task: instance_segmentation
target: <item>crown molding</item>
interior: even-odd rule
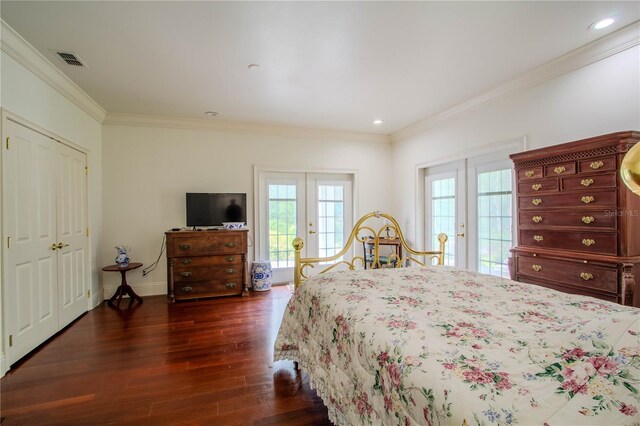
[[[257,134],[274,136],[295,137],[307,139],[334,140],[374,143],[380,143],[391,144],[390,135],[331,130],[323,129],[299,127],[230,121],[224,121],[216,119],[194,118],[171,116],[160,116],[119,113],[108,113],[102,124],[107,125],[166,128],[196,130],[203,130],[234,133]]]
[[[467,100],[461,103],[391,134],[392,143],[399,142],[422,132],[438,123],[512,94],[546,82],[599,61],[636,46],[640,43],[640,20],[635,22],[617,31],[583,46],[529,71],[514,79],[480,95]]]
[[[104,120],[106,112],[102,107],[68,77],[39,52],[27,41],[4,21],[0,19],[0,49],[11,57],[67,99],[100,123]]]

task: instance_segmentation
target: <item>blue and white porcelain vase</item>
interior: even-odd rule
[[[131,249],[130,247],[122,245],[115,246],[117,253],[118,253],[115,259],[116,264],[120,267],[123,268],[128,266],[130,259],[129,252],[130,254]]]
[[[253,262],[252,269],[252,283],[254,291],[267,291],[271,289],[272,283],[272,270],[270,261],[266,260],[259,260]]]

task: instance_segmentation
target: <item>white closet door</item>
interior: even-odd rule
[[[56,142],[40,134],[8,120],[6,135],[10,137],[10,149],[5,149],[4,198],[5,224],[6,234],[10,240],[6,253],[4,293],[6,318],[5,337],[11,340],[11,345],[5,344],[8,360],[12,363],[36,347],[58,330],[58,315],[56,281],[57,277],[57,250],[52,247],[56,244],[55,172]]]
[[[63,245],[58,251],[58,289],[59,329],[64,327],[87,310],[88,266],[88,239],[86,235],[86,174],[85,169],[86,161],[85,154],[58,143],[57,156],[57,241]]]

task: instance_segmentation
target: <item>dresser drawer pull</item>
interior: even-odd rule
[[[589,224],[595,221],[595,218],[592,216],[583,216],[582,218],[582,222],[586,224]]]
[[[229,289],[236,287],[236,283],[229,283],[225,284],[225,287]]]
[[[236,269],[230,268],[228,269],[226,269],[226,273],[227,273],[231,274],[236,272]]]
[[[225,245],[226,247],[231,248],[235,247],[235,242],[226,242]]]
[[[188,258],[184,258],[180,260],[183,265],[187,265],[193,262],[192,261],[192,260]]]
[[[544,240],[543,236],[541,235],[535,235],[533,238],[536,242],[540,242]]]
[[[191,245],[189,244],[180,244],[179,247],[184,250],[187,250],[191,248]]]
[[[542,199],[536,198],[537,199],[533,199],[532,202],[533,205],[537,206],[541,204],[542,204]]]
[[[228,256],[227,258],[226,256],[226,261],[228,262],[232,262],[236,259],[232,256]]]
[[[531,170],[527,171],[526,170],[525,175],[526,177],[530,178],[535,175],[535,171]]]
[[[533,190],[536,191],[540,190],[542,188],[542,184],[533,184],[532,187]]]
[[[594,180],[592,179],[582,179],[580,184],[586,187],[587,187],[593,184],[594,182]]]
[[[586,204],[588,204],[596,200],[595,199],[593,196],[583,196],[581,199],[582,202]]]
[[[591,162],[590,164],[590,168],[594,169],[592,170],[597,170],[605,165],[604,164],[602,161],[597,161],[595,162]]]
[[[557,174],[561,174],[565,172],[566,170],[566,168],[564,166],[554,167],[554,172]]]
[[[582,242],[582,244],[588,247],[592,245],[595,245],[595,240],[591,239],[583,239]]]
[[[534,264],[533,266],[532,264],[532,269],[537,272],[541,271],[543,269],[541,265]]]
[[[542,216],[533,216],[532,219],[533,222],[538,223],[542,221],[543,220]]]
[[[181,272],[181,276],[187,278],[192,276],[192,272]]]
[[[591,273],[583,272],[580,275],[581,278],[586,281],[593,279],[593,275]]]
[[[181,287],[181,291],[184,293],[188,293],[194,290],[193,289],[193,288],[189,286],[184,286],[186,287]]]

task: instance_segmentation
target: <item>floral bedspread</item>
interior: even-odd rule
[[[434,267],[335,272],[314,277],[302,284],[288,304],[275,345],[274,358],[298,361],[328,408],[331,420],[338,425],[380,424],[385,425],[486,425],[535,424],[555,426],[584,424],[625,425],[639,424],[640,388],[640,309],[626,307],[588,297],[569,295],[540,287],[447,267]]]

